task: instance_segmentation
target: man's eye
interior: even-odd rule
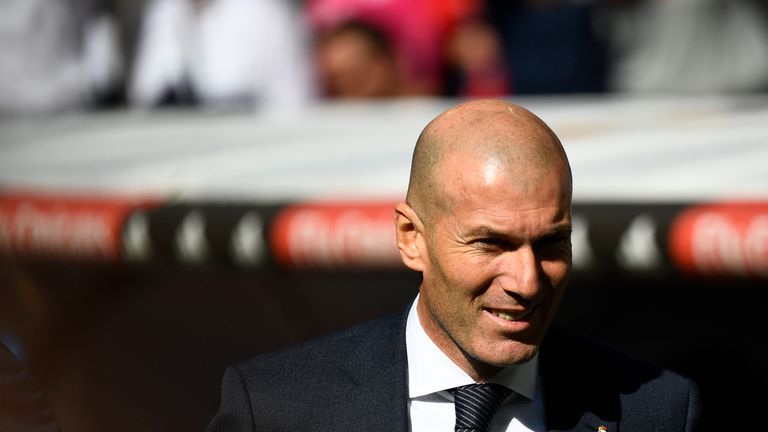
[[[568,244],[570,241],[570,235],[555,235],[557,236],[546,237],[537,242],[539,246],[546,247],[556,247]]]
[[[478,247],[489,249],[508,249],[510,246],[509,242],[501,239],[489,238],[485,238],[483,239],[478,239],[472,242],[472,243]]]

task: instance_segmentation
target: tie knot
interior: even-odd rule
[[[454,394],[456,418],[455,432],[487,432],[491,423],[492,418],[502,403],[510,394],[511,390],[501,385],[500,384],[474,384],[458,387],[450,391]]]

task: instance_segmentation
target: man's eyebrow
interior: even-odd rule
[[[508,233],[490,226],[485,225],[482,225],[471,228],[466,232],[465,237],[472,238],[486,238],[509,239],[513,239],[517,236],[512,233]],[[572,225],[568,222],[563,222],[552,227],[552,229],[544,233],[537,238],[544,238],[553,237],[561,235],[570,235],[572,232]]]
[[[550,231],[546,232],[536,239],[541,240],[553,239],[567,236],[570,237],[572,233],[572,225],[569,223],[565,223],[553,227]]]
[[[573,229],[572,228],[572,224],[569,222],[564,222],[554,226],[546,235],[553,235],[568,234],[572,233]]]
[[[474,237],[478,238],[482,237],[487,238],[508,238],[509,235],[501,231],[496,229],[489,226],[482,225],[480,226],[474,227],[467,231],[466,234],[467,237]]]

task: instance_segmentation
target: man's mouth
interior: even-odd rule
[[[516,321],[521,320],[527,317],[533,311],[530,309],[525,310],[518,312],[510,312],[495,310],[489,310],[490,313],[502,319],[509,321]]]

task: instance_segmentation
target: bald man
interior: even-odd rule
[[[228,369],[224,377],[221,408],[208,431],[527,431],[571,431],[678,432],[698,430],[698,399],[695,385],[685,378],[630,359],[572,334],[550,328],[571,273],[571,171],[559,139],[543,121],[519,106],[500,101],[480,100],[464,103],[444,112],[428,124],[418,139],[414,152],[406,202],[396,205],[395,224],[397,243],[403,263],[423,276],[418,295],[405,315],[375,320],[283,352],[259,357]]]

